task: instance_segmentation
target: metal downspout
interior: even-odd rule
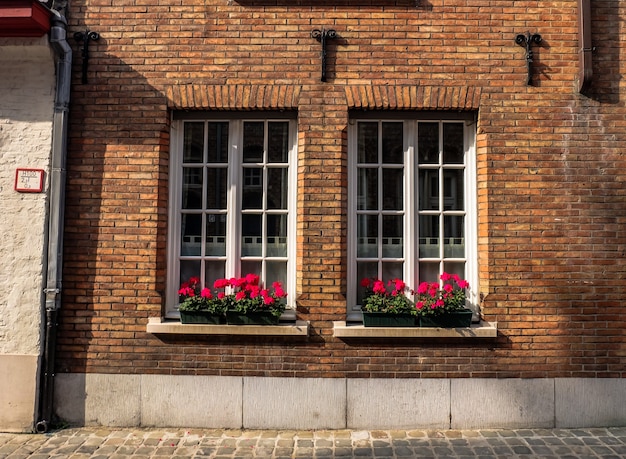
[[[43,304],[46,319],[41,380],[39,419],[34,428],[39,433],[44,433],[48,430],[52,415],[54,387],[54,377],[57,313],[61,306],[62,264],[65,187],[65,165],[67,153],[67,138],[71,77],[72,51],[66,39],[67,20],[55,10],[51,10],[53,15],[51,20],[50,43],[57,56],[56,83],[56,93],[53,117],[48,219],[46,273],[46,284],[43,297]]]

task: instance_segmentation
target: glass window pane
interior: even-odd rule
[[[241,262],[241,273],[240,273],[242,277],[248,274],[255,274],[261,277],[262,271],[262,263],[263,262],[259,261],[246,260]]]
[[[288,172],[287,168],[271,168],[267,170],[267,209],[287,209],[288,183]]]
[[[226,209],[227,205],[227,168],[207,168],[207,198],[206,209]]]
[[[372,164],[378,164],[378,122],[358,122],[358,135],[357,143],[358,141],[357,162],[361,164],[367,163]]]
[[[383,227],[382,250],[382,256],[386,258],[403,258],[403,215],[383,215],[382,220]]]
[[[378,210],[378,168],[358,168],[357,199],[357,206],[358,210]]]
[[[403,141],[403,123],[399,122],[386,122],[382,124],[382,162],[388,164],[403,164],[404,160]]]
[[[357,215],[357,257],[364,258],[371,258],[378,257],[378,215]]]
[[[383,261],[382,268],[382,280],[386,282],[397,278],[402,280],[404,276],[403,273],[403,262],[392,262],[384,263]]]
[[[243,145],[243,163],[255,162],[257,163],[263,161],[264,136],[264,122],[244,122]]]
[[[284,163],[288,162],[289,122],[270,122],[268,125],[268,162],[275,163]]]
[[[266,256],[271,257],[287,257],[287,215],[271,215],[271,214],[267,216],[267,249]]]
[[[192,277],[196,277],[200,278],[201,265],[199,260],[180,260],[180,274],[179,285],[183,283],[188,281]]]
[[[225,278],[225,262],[216,260],[205,261],[205,279],[204,286],[213,289],[213,285],[216,280]]]
[[[186,256],[199,256],[201,253],[201,245],[202,215],[198,214],[183,214],[181,217],[181,255]]]
[[[185,167],[183,170],[182,199],[182,209],[202,209],[202,176],[203,172],[202,168],[191,168]]]
[[[242,205],[242,209],[262,209],[263,193],[263,172],[262,168],[243,168]]]
[[[444,256],[448,258],[465,258],[464,229],[464,216],[448,216],[448,215],[444,217],[444,234],[445,238],[444,243]]]
[[[224,256],[226,253],[226,215],[222,214],[206,214],[206,234],[205,255],[210,256]]]
[[[465,273],[465,262],[444,262],[444,271],[450,274],[457,274],[461,279],[465,279],[466,274]]]
[[[284,290],[287,290],[287,261],[267,261],[266,264],[266,282],[264,283],[265,287],[270,288],[274,282],[280,282],[282,285]]]
[[[228,160],[229,139],[228,134],[228,122],[212,122],[207,125],[208,135],[208,156],[207,163],[226,163]]]
[[[262,215],[253,215],[247,214],[242,216],[242,241],[241,256],[262,256]]]
[[[418,284],[422,282],[439,282],[439,278],[441,273],[439,271],[439,262],[419,262],[419,279]]]
[[[382,172],[383,178],[383,210],[403,210],[403,169],[389,169],[385,168]]]
[[[418,190],[419,210],[439,210],[439,171],[436,169],[419,169],[418,186]]]
[[[370,279],[378,277],[378,262],[358,262],[357,265],[357,277],[356,281],[357,289],[357,304],[362,304],[363,297],[365,292],[365,288],[361,286],[361,281],[364,279]]]
[[[183,154],[183,163],[201,163],[203,160],[204,132],[204,123],[200,122],[184,123]]]
[[[443,123],[443,164],[463,164],[464,162],[463,123]]]
[[[421,215],[419,218],[419,258],[438,258],[440,255],[439,228],[439,216],[431,215]]]
[[[460,169],[444,169],[444,210],[464,210],[464,170]]]
[[[423,122],[418,124],[418,160],[420,164],[439,164],[439,123],[431,122]]]

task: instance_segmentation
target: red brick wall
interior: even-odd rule
[[[333,377],[625,377],[626,224],[625,91],[620,74],[625,73],[626,44],[617,33],[626,8],[619,0],[593,1],[594,82],[587,96],[575,92],[578,61],[576,1],[440,0],[151,0],[87,0],[70,5],[70,34],[87,29],[99,32],[101,40],[90,44],[89,84],[82,84],[80,46],[76,43],[69,146],[63,302],[57,353],[57,371]],[[496,341],[343,341],[332,337],[332,321],[345,319],[346,267],[347,107],[395,109],[478,109],[477,135],[479,264],[484,318],[498,322],[499,336]],[[270,108],[292,103],[295,96],[298,110],[298,317],[312,322],[312,336],[306,342],[269,338],[154,336],[145,332],[148,318],[161,315],[166,273],[169,119],[173,108]],[[513,39],[526,31],[543,35],[542,45],[534,47],[533,86],[526,86],[525,52]],[[313,28],[334,28],[340,36],[328,44],[328,83],[320,82],[320,44],[310,36]],[[243,89],[238,100],[236,87],[281,89],[252,97]],[[226,87],[229,97],[209,99],[209,90]]]

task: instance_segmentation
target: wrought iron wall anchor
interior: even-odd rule
[[[324,30],[326,29],[314,29],[311,33],[311,37],[315,39],[321,43],[322,50],[321,51],[321,81],[324,82],[326,81],[326,46],[327,40],[331,39],[335,39],[337,36],[336,30],[332,29]]]
[[[87,30],[84,32],[78,32],[74,33],[74,39],[79,42],[83,41],[82,58],[82,83],[85,84],[87,83],[87,73],[89,57],[89,42],[99,40],[100,36],[97,32]]]
[[[541,43],[542,39],[541,35],[537,34],[530,34],[530,31],[525,34],[519,34],[516,36],[515,41],[518,45],[526,47],[526,51],[527,75],[528,73],[527,81],[527,85],[532,85],[532,72],[533,52],[531,48],[532,43],[538,44]]]

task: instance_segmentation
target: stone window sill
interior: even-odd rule
[[[456,328],[416,327],[365,327],[359,323],[347,323],[344,321],[335,321],[333,324],[333,336],[341,338],[447,338],[493,338],[497,337],[497,322],[482,322],[474,324],[470,327]]]
[[[229,335],[252,336],[278,336],[301,337],[307,337],[309,333],[309,321],[298,321],[282,323],[278,325],[233,325],[183,324],[178,320],[172,320],[161,317],[156,318],[150,318],[147,327],[147,332],[154,334],[200,335]]]

